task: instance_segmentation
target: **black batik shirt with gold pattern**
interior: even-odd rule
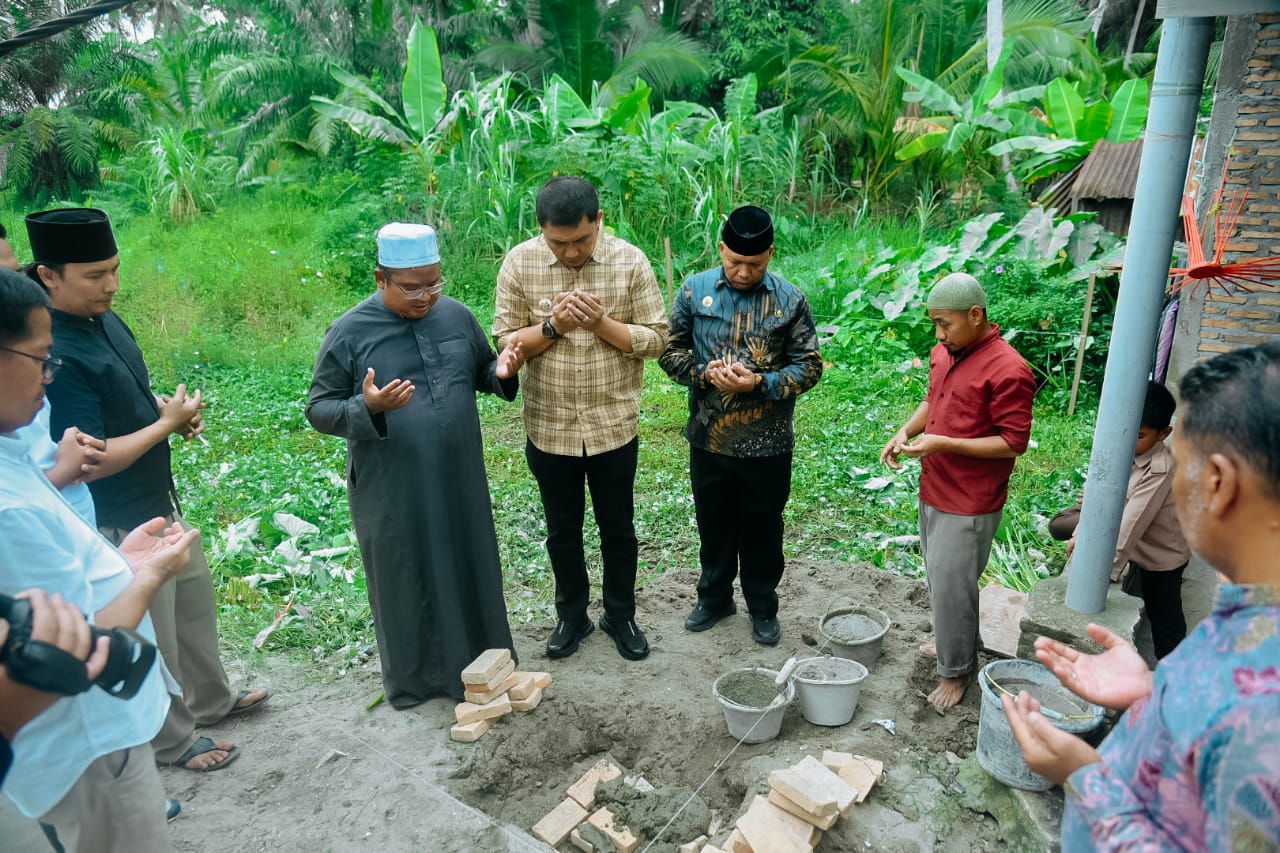
[[[721,267],[693,275],[685,281],[669,313],[668,344],[660,360],[661,367],[675,381],[690,388],[690,416],[686,433],[692,447],[734,457],[767,457],[791,452],[794,444],[793,417],[796,397],[817,385],[823,370],[814,321],[805,295],[798,287],[768,270],[759,284],[747,291],[735,290],[725,278]],[[736,361],[764,377],[754,390],[746,393],[723,393],[705,379],[706,364],[719,358],[729,365]]]

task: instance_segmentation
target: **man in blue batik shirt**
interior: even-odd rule
[[[689,387],[690,415],[686,432],[690,447],[690,476],[701,545],[698,602],[684,624],[691,631],[705,631],[735,612],[732,584],[737,575],[751,618],[753,640],[764,645],[776,645],[780,638],[776,589],[784,571],[782,513],[789,496],[794,439],[793,418],[796,397],[818,384],[823,368],[814,322],[806,297],[798,287],[767,269],[774,253],[772,217],[760,207],[746,206],[735,209],[726,220],[719,248],[722,265],[687,278],[670,310],[667,347],[660,359],[661,368],[676,382]]]
[[[1094,703],[1127,711],[1098,750],[1053,726],[1026,693],[1003,703],[1029,767],[1067,789],[1062,835],[1063,851],[1156,849],[1197,850],[1280,850],[1280,559],[1280,343],[1271,343],[1222,355],[1192,367],[1179,385],[1184,413],[1175,428],[1173,449],[1176,465],[1172,487],[1181,524],[1189,545],[1224,576],[1211,614],[1151,673],[1131,645],[1097,625],[1089,626],[1090,635],[1107,649],[1101,655],[1085,655],[1041,636],[1036,642],[1037,655],[1073,692]]]

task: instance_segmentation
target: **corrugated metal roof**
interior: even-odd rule
[[[1142,139],[1126,143],[1116,144],[1101,140],[1096,142],[1093,149],[1084,161],[1072,188],[1072,196],[1078,199],[1130,199],[1134,197],[1142,148]]]

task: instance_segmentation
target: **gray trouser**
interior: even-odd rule
[[[182,688],[182,697],[174,696],[164,725],[152,741],[157,760],[168,764],[183,755],[196,740],[195,726],[214,724],[223,718],[236,702],[236,694],[231,688],[219,655],[216,616],[216,599],[209,568],[200,540],[191,547],[189,563],[178,576],[166,582],[155,596],[149,609],[156,635],[158,647],[168,668]],[[130,531],[117,528],[100,528],[102,535],[117,545]],[[176,513],[165,520],[185,524]]]
[[[954,678],[973,671],[976,661],[976,652],[981,643],[979,632],[979,580],[987,565],[993,539],[1001,519],[1002,511],[982,515],[968,516],[945,513],[919,501],[921,546],[930,594],[937,652],[937,671],[940,676]]]
[[[101,756],[91,763],[64,797],[38,820],[48,837],[67,853],[160,853],[173,850],[165,814],[165,797],[150,745],[145,743],[132,748],[120,750]]]

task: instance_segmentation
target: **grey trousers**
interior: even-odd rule
[[[202,543],[198,540],[192,547],[188,564],[178,576],[166,582],[153,599],[149,612],[155,629],[158,647],[168,668],[182,688],[182,697],[174,696],[164,724],[152,742],[158,762],[171,763],[184,754],[196,740],[195,726],[216,724],[235,704],[236,694],[231,688],[219,655],[216,616],[216,597]],[[114,528],[100,528],[102,534],[116,545],[131,531]],[[181,515],[168,516],[167,521],[182,523]]]
[[[953,678],[972,672],[976,663],[976,652],[981,643],[979,632],[979,580],[987,565],[994,536],[1002,516],[1002,511],[982,515],[968,516],[945,513],[919,501],[921,546],[930,594],[937,652],[937,672],[941,677]]]
[[[101,756],[91,763],[64,797],[39,819],[47,836],[67,853],[160,853],[173,850],[165,815],[165,797],[150,745],[145,743],[132,748],[120,750]]]

